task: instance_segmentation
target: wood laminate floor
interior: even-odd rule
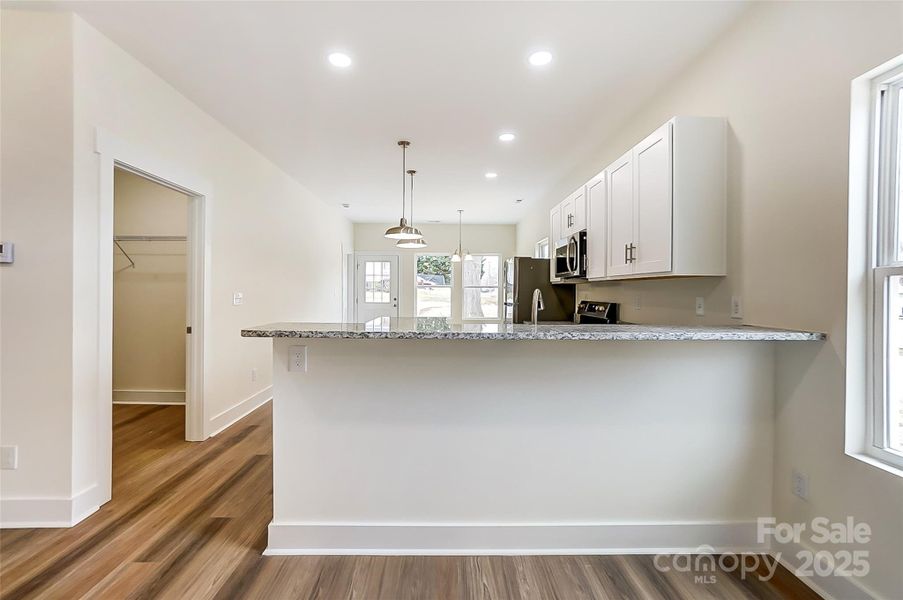
[[[714,583],[695,583],[693,573],[657,572],[651,556],[435,557],[326,556],[316,557],[263,557],[267,525],[271,518],[271,408],[267,404],[206,443],[184,442],[182,407],[114,406],[114,474],[113,499],[85,521],[70,529],[22,529],[0,531],[0,598],[11,600],[31,598],[75,599],[80,598],[142,599],[160,598],[364,599],[506,599],[567,600],[584,598],[653,599],[816,599],[816,595],[785,570],[769,584],[719,571]]]

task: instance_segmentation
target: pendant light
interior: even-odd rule
[[[404,239],[396,241],[396,247],[403,248],[423,248],[427,246],[426,240],[422,236],[418,239]],[[411,218],[410,225],[417,233],[421,233],[414,226],[413,211],[414,193],[414,176],[416,172],[415,170],[408,170],[407,173],[410,177],[411,193],[411,206],[410,210]]]
[[[402,214],[398,226],[392,227],[386,230],[384,237],[391,239],[402,240],[418,239],[422,238],[422,234],[416,229],[409,226],[405,217],[406,193],[405,168],[406,168],[406,149],[410,146],[410,142],[402,140],[396,143],[402,148],[403,154],[403,167],[402,171],[403,181],[403,199]]]
[[[459,243],[451,258],[451,262],[457,263],[462,261],[462,216],[463,210],[458,208],[459,218]],[[473,260],[473,258],[469,251],[464,251],[464,260],[469,261]]]

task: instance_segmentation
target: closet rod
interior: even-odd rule
[[[124,241],[139,241],[143,242],[164,241],[176,242],[181,241],[187,241],[187,236],[154,235],[118,235],[113,237],[115,242]]]

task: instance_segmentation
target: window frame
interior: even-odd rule
[[[449,272],[450,281],[448,285],[436,286],[422,286],[418,284],[417,279],[419,274],[418,269],[418,262],[420,257],[425,256],[451,257],[451,253],[435,252],[419,252],[414,254],[413,276],[414,290],[413,306],[414,310],[414,316],[417,318],[433,318],[431,317],[420,317],[418,304],[419,300],[418,295],[418,291],[420,287],[436,287],[449,288],[449,313],[447,317],[434,317],[437,318],[452,318],[454,314],[454,310],[455,270],[454,263],[451,263],[451,268]]]
[[[871,92],[869,165],[867,279],[867,355],[866,360],[867,378],[864,452],[869,456],[896,469],[903,469],[903,452],[890,447],[889,424],[892,401],[888,394],[888,374],[887,365],[890,358],[888,308],[891,277],[903,275],[903,257],[898,257],[900,218],[899,188],[903,174],[900,168],[900,156],[903,152],[903,141],[900,137],[903,110],[903,66],[898,65],[873,78]]]
[[[544,237],[535,243],[533,257],[542,259],[543,258],[547,259],[551,257],[551,252],[550,241],[549,237]],[[542,248],[545,248],[545,256],[543,256]]]
[[[470,256],[477,257],[496,257],[498,261],[497,293],[498,303],[496,315],[491,317],[466,317],[464,314],[464,297],[466,289],[484,289],[491,286],[464,285],[463,269],[464,261],[460,262],[461,276],[460,296],[461,314],[462,322],[488,322],[499,321],[502,319],[504,303],[503,298],[503,287],[504,282],[503,269],[503,259],[501,254],[497,252],[472,252]]]

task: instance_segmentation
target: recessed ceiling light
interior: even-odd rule
[[[493,179],[497,178],[498,174],[494,172],[488,172],[484,174],[487,179]]]
[[[341,206],[346,209],[350,208],[350,204],[348,203],[342,203]]]
[[[503,142],[510,142],[514,140],[516,136],[512,133],[508,132],[499,134],[498,139]]]
[[[515,200],[515,203],[522,203],[523,201],[523,199],[521,198]]]
[[[336,52],[329,54],[328,59],[331,64],[336,67],[342,68],[346,68],[350,66],[352,62],[351,58],[346,54],[339,52]]]
[[[537,51],[530,54],[529,59],[530,64],[534,66],[544,66],[549,64],[552,60],[552,54],[548,51],[543,50],[541,51]]]

